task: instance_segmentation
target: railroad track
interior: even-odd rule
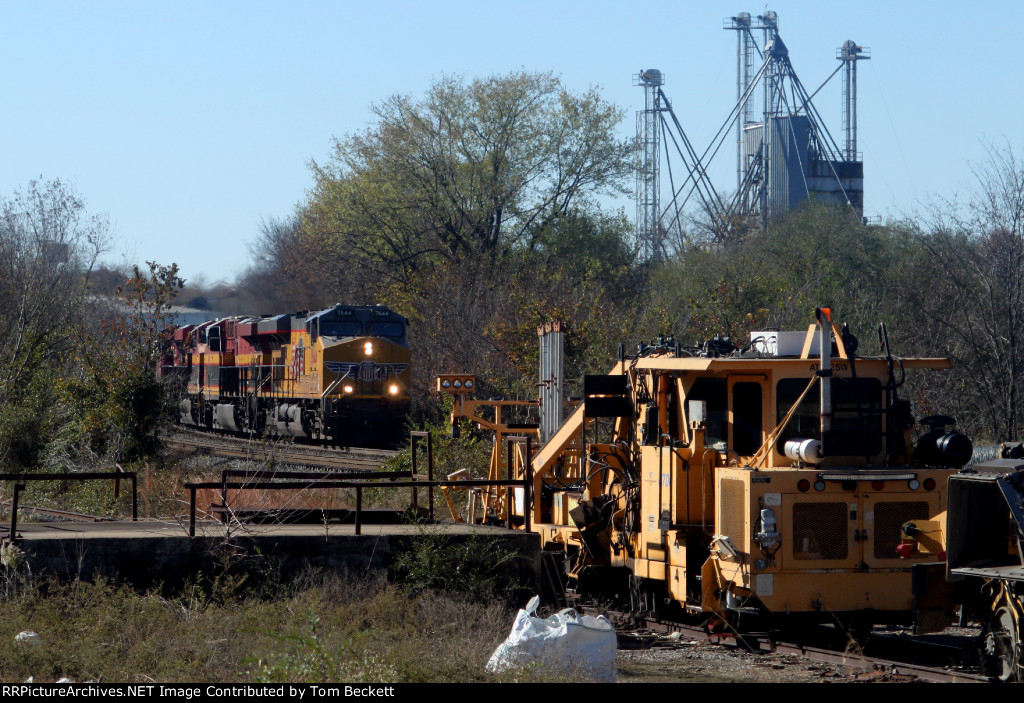
[[[976,667],[967,666],[961,661],[967,644],[943,644],[921,638],[873,632],[863,651],[852,651],[777,639],[766,634],[738,637],[731,633],[708,633],[697,625],[648,619],[641,628],[633,627],[617,628],[621,648],[644,648],[667,643],[671,646],[684,638],[699,645],[714,645],[746,650],[758,654],[774,653],[791,655],[804,659],[839,667],[850,674],[869,674],[944,683],[991,682],[991,678],[980,674]],[[620,622],[626,622],[630,616],[619,612]],[[954,639],[970,641],[970,637],[962,636]],[[818,638],[827,637],[828,632],[822,632]]]
[[[265,439],[249,439],[223,434],[180,429],[163,439],[166,446],[181,450],[275,465],[289,465],[321,468],[331,470],[356,470],[375,471],[387,459],[396,455],[397,451],[380,449],[360,448],[349,448],[341,449]]]

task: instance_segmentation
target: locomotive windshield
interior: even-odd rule
[[[367,336],[390,337],[400,337],[404,336],[404,325],[400,322],[367,322]]]
[[[324,336],[335,337],[353,337],[362,335],[362,325],[359,321],[324,320],[320,320],[320,334]]]
[[[357,320],[319,319],[319,334],[329,337],[353,337],[364,336],[400,338],[404,336],[404,323],[394,321],[373,321],[361,322]]]

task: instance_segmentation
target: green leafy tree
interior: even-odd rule
[[[858,334],[870,333],[879,320],[888,319],[896,304],[906,296],[905,282],[900,273],[911,256],[908,233],[898,228],[866,226],[849,213],[809,202],[764,230],[759,230],[720,246],[687,246],[653,274],[651,309],[665,312],[657,321],[669,327],[651,332],[673,331],[689,342],[723,333],[744,341],[747,332],[764,328],[805,329],[816,306],[832,307],[841,321],[849,321]]]
[[[296,220],[264,226],[259,244],[260,272],[294,275],[300,289],[319,291],[322,299],[310,307],[342,300],[377,300],[410,317],[410,342],[417,361],[414,393],[421,399],[428,398],[433,374],[458,368],[492,376],[497,392],[519,387],[528,347],[536,347],[536,320],[554,316],[585,322],[627,280],[633,257],[630,228],[621,216],[605,217],[595,206],[600,193],[626,193],[632,175],[634,144],[615,135],[624,112],[603,100],[598,91],[572,92],[550,73],[519,72],[469,81],[448,76],[434,82],[422,97],[394,96],[374,107],[375,121],[366,131],[337,140],[328,160],[311,164],[315,183]],[[531,311],[514,321],[524,305]]]
[[[602,191],[623,192],[632,166],[633,144],[617,138],[614,131],[624,112],[602,99],[595,88],[580,95],[567,90],[553,74],[521,72],[469,82],[449,76],[435,82],[421,100],[396,95],[373,108],[377,122],[363,133],[337,141],[333,156],[325,163],[312,163],[315,184],[303,213],[304,236],[309,248],[335,264],[334,271],[347,274],[354,268],[369,268],[379,277],[404,281],[425,264],[479,257],[493,259],[517,245],[527,244],[546,222],[565,214]]]

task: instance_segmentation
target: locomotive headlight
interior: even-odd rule
[[[393,395],[397,395],[399,391],[400,390],[398,385],[396,384],[391,384],[388,389],[390,394]]]
[[[353,393],[354,390],[354,386],[350,385],[345,385],[343,388],[344,392],[349,394]]]
[[[373,343],[368,341],[364,345],[364,351],[365,355],[370,356],[373,354]]]

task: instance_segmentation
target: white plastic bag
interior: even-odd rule
[[[565,609],[546,619],[533,616],[540,599],[535,595],[523,610],[519,610],[510,635],[494,652],[486,667],[487,672],[495,673],[534,665],[553,675],[578,673],[596,681],[613,682],[617,679],[614,664],[617,643],[614,628],[605,616],[581,616],[573,609]]]
[[[26,630],[18,633],[15,637],[15,643],[19,645],[36,646],[40,644],[40,638],[38,634],[30,630]]]

